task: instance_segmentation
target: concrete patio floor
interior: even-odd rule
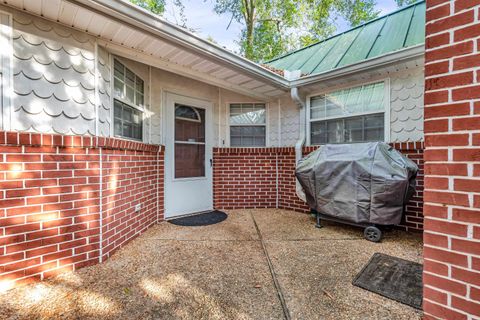
[[[228,212],[229,218],[220,224],[203,227],[181,227],[165,222],[153,227],[119,251],[105,263],[62,275],[46,281],[21,287],[0,295],[0,319],[231,319],[285,319],[285,307],[292,319],[419,319],[421,315],[419,311],[351,285],[351,281],[376,251],[419,262],[422,258],[421,236],[398,231],[388,232],[382,243],[376,244],[364,240],[361,229],[331,224],[322,229],[316,229],[310,216],[289,211],[269,209],[265,210],[234,210]],[[283,309],[279,295],[284,299]],[[260,237],[265,245],[265,254]],[[275,274],[276,286],[271,271]],[[272,263],[269,267],[267,255]]]

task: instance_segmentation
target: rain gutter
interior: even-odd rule
[[[327,81],[332,79],[354,74],[355,73],[361,73],[371,69],[386,67],[413,60],[423,58],[425,53],[424,43],[414,46],[365,60],[318,74],[310,75],[295,79],[291,79],[289,83],[292,88],[305,86],[323,81]]]

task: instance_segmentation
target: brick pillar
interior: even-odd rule
[[[425,76],[425,130],[426,148],[425,152],[424,233],[424,307],[425,317],[429,319],[480,319],[480,82],[480,24],[479,20],[480,0],[427,0]]]

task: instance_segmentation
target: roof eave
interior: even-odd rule
[[[302,87],[322,81],[329,80],[336,78],[377,68],[380,68],[423,57],[425,52],[424,43],[380,56],[342,67],[318,74],[309,75],[290,82],[291,87]]]
[[[178,44],[191,50],[196,51],[228,64],[233,65],[238,68],[257,77],[270,81],[275,85],[281,88],[288,89],[289,83],[285,78],[251,61],[197,36],[182,28],[166,21],[151,13],[143,9],[121,0],[68,0],[74,3],[82,5],[82,6],[125,22],[137,28],[144,30]]]

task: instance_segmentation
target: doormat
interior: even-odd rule
[[[219,223],[227,219],[228,215],[221,211],[216,210],[208,212],[179,218],[169,220],[170,223],[181,226],[204,226]]]
[[[367,264],[363,268],[353,281],[353,285],[359,287],[420,310],[422,309],[422,275],[423,265],[395,257],[379,253],[375,253]]]

